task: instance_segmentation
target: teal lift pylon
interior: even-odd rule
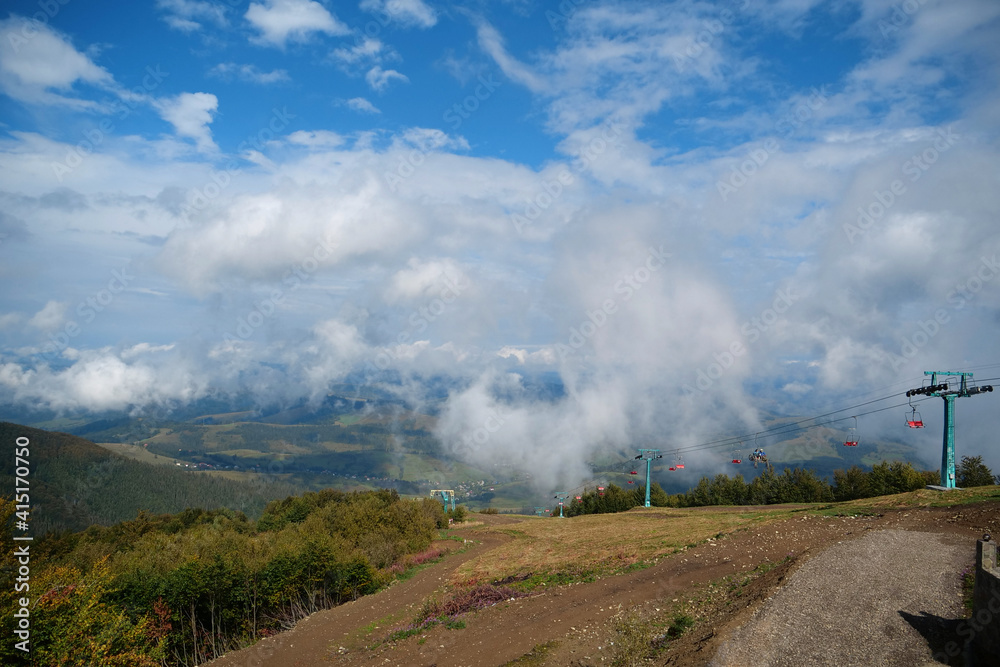
[[[554,498],[558,501],[559,509],[559,514],[560,518],[564,518],[563,510],[564,500],[569,498],[569,494],[565,492],[557,492]]]
[[[449,499],[451,504],[451,510],[455,511],[455,491],[447,489],[432,489],[430,492],[432,498],[439,494],[443,504],[443,508],[447,513],[448,509],[448,505]]]
[[[908,398],[914,395],[922,394],[930,396],[941,397],[944,401],[944,421],[942,458],[940,474],[941,478],[941,486],[947,489],[956,489],[954,404],[955,398],[966,397],[992,392],[993,388],[989,385],[982,387],[969,387],[969,380],[973,378],[973,373],[969,372],[937,371],[925,371],[924,374],[932,377],[929,386],[911,390],[905,392]],[[957,390],[950,389],[947,383],[938,383],[938,376],[960,376],[960,384]]]
[[[645,449],[639,448],[639,455],[635,457],[635,460],[646,460],[645,505],[647,508],[651,506],[650,499],[650,480],[651,462],[655,459],[659,459],[663,457],[659,453],[661,449]]]

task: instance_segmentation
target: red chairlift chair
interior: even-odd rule
[[[922,417],[912,404],[912,401],[909,401],[911,409],[911,414],[906,416],[906,423],[909,428],[924,428]]]
[[[857,416],[852,417],[855,421],[854,426],[849,428],[847,436],[844,443],[844,446],[853,447],[857,447],[859,444],[859,437],[857,431]]]

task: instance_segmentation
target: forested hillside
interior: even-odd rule
[[[30,591],[15,593],[15,557],[9,527],[15,505],[7,499],[0,501],[0,523],[5,531],[0,576],[0,616],[5,636],[12,637],[17,598],[30,593],[31,656],[35,664],[158,666],[163,665],[192,666],[290,627],[304,616],[375,591],[414,564],[440,554],[427,551],[437,528],[448,525],[440,503],[432,500],[401,500],[395,491],[348,493],[329,490],[272,502],[257,522],[230,510],[204,511],[196,508],[172,515],[145,515],[109,527],[93,526],[81,533],[54,535],[30,545],[31,563]],[[0,645],[0,664],[18,664],[21,659],[11,640]]]
[[[0,442],[10,443],[10,462],[0,467],[0,484],[4,489],[14,490],[13,444],[19,436],[29,438],[31,532],[37,536],[52,531],[65,530],[80,531],[93,524],[105,525],[134,518],[140,510],[158,514],[179,512],[190,507],[209,509],[225,507],[241,511],[253,518],[259,517],[267,502],[297,492],[296,488],[278,481],[244,482],[137,462],[114,454],[87,440],[67,434],[50,432],[0,421]]]

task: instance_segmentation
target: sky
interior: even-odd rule
[[[816,414],[919,387],[927,370],[971,370],[979,379],[1000,376],[1000,244],[995,213],[1000,209],[1000,4],[990,0],[734,0],[725,2],[333,0],[160,0],[143,3],[38,0],[6,2],[0,24],[0,404],[80,412],[168,410],[205,397],[248,395],[263,403],[321,402],[337,383],[360,377],[439,415],[435,432],[452,452],[473,462],[556,468],[567,485],[583,475],[586,458],[609,448],[691,446],[717,436],[765,429],[773,417]],[[906,430],[902,407],[861,419],[865,435],[911,443],[932,463],[940,454],[941,407],[937,400],[920,406],[928,429]],[[993,424],[995,394],[958,400],[959,454],[979,455],[1000,470]],[[563,392],[540,399],[537,384],[557,377]],[[729,454],[707,451],[700,457],[708,469]]]

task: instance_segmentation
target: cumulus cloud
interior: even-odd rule
[[[51,300],[28,321],[29,325],[47,331],[53,330],[62,325],[66,318],[66,313],[69,303]]]
[[[248,22],[260,33],[257,39],[260,43],[283,48],[289,41],[302,42],[309,40],[314,34],[320,33],[334,36],[348,34],[349,28],[332,15],[323,5],[312,0],[265,0],[264,4],[251,3],[245,15]]]
[[[345,103],[348,108],[361,113],[378,114],[382,112],[365,98],[360,97],[348,99]]]
[[[404,82],[409,82],[409,78],[395,70],[391,69],[386,70],[381,67],[376,65],[367,72],[365,77],[370,87],[378,92],[383,92],[389,85],[391,81],[396,80]]]
[[[29,104],[64,106],[79,109],[96,109],[97,103],[74,95],[76,86],[80,84],[106,89],[114,88],[113,78],[107,70],[95,64],[89,56],[77,50],[67,36],[48,26],[15,15],[0,22],[0,89],[10,97]]]
[[[173,125],[178,136],[193,139],[199,151],[206,152],[214,151],[218,148],[212,138],[211,130],[209,126],[218,107],[218,99],[214,94],[198,92],[200,93],[183,93],[173,98],[159,100],[156,104],[161,115],[165,120]]]
[[[34,238],[72,223],[76,236],[154,226],[163,244],[144,247],[145,280],[132,295],[173,327],[157,339],[116,350],[80,348],[62,355],[59,369],[7,355],[0,362],[0,386],[8,399],[74,409],[156,404],[227,391],[319,401],[331,385],[369,370],[368,382],[380,382],[383,369],[397,379],[383,386],[414,405],[438,409],[436,432],[448,450],[477,463],[562,471],[542,483],[572,486],[588,473],[588,456],[628,452],[639,443],[669,449],[706,442],[714,434],[753,433],[776,414],[814,413],[868,391],[905,389],[928,368],[994,361],[1000,297],[1000,252],[992,212],[997,209],[995,85],[967,95],[958,87],[939,90],[951,106],[924,113],[928,77],[893,80],[892,73],[939,67],[956,76],[960,54],[993,73],[996,53],[981,45],[981,27],[949,14],[949,40],[919,40],[925,21],[861,57],[856,69],[815,98],[810,91],[779,91],[762,102],[757,92],[775,83],[751,56],[744,59],[738,31],[776,20],[780,30],[795,31],[789,3],[767,4],[710,40],[678,67],[673,58],[695,45],[710,8],[695,2],[627,7],[606,3],[578,7],[556,33],[552,46],[524,55],[491,24],[477,24],[477,45],[512,83],[528,90],[557,150],[535,167],[471,149],[463,137],[424,126],[356,133],[308,125],[260,148],[251,167],[203,207],[179,214],[185,191],[210,181],[210,164],[91,156],[85,200],[40,190],[39,177],[68,147],[27,132],[0,141],[0,162],[10,183],[0,224]],[[216,99],[204,93],[170,98],[159,107],[180,136],[210,150]],[[334,51],[333,61],[358,72],[369,71],[376,91],[399,79],[380,41]],[[57,327],[71,305],[103,289],[108,277],[102,267],[84,287],[30,318]],[[655,135],[648,123],[673,101],[698,107],[677,125],[680,138]],[[272,24],[269,44],[284,45],[325,30],[289,21]],[[883,423],[869,417],[869,432],[898,440],[899,414]],[[45,335],[38,326],[23,340],[11,320],[3,335],[27,349]],[[710,470],[724,459],[708,450],[691,456]],[[120,325],[109,308],[87,333]],[[180,342],[194,328],[203,339],[200,346]],[[369,112],[363,97],[342,104]],[[927,453],[940,444],[917,440]],[[431,390],[426,378],[446,378]],[[171,185],[148,193],[148,183]]]
[[[335,49],[330,55],[332,59],[342,65],[351,66],[380,63],[386,60],[395,60],[400,58],[393,49],[377,38],[365,36],[357,41],[354,46]]]
[[[344,137],[334,132],[324,130],[310,131],[299,130],[290,134],[287,139],[290,143],[308,147],[315,149],[332,149],[343,145],[346,141]]]
[[[256,65],[248,64],[239,65],[235,63],[219,63],[208,71],[208,75],[225,80],[237,80],[249,83],[264,85],[287,82],[290,78],[287,71],[283,69],[277,69],[267,72],[259,69]]]
[[[410,25],[422,28],[429,28],[434,26],[437,22],[436,12],[422,0],[363,0],[360,6],[363,10],[384,14],[405,25]]]
[[[108,349],[80,352],[72,366],[63,370],[53,370],[47,367],[25,371],[10,363],[0,365],[0,390],[16,401],[22,401],[58,410],[87,410],[94,411],[140,409],[145,406],[177,404],[199,399],[207,394],[206,377],[200,376],[187,364],[176,358],[167,359],[139,358],[134,355],[128,360]]]
[[[182,32],[194,32],[202,29],[206,22],[218,26],[225,26],[227,22],[225,9],[223,5],[216,3],[197,0],[157,0],[157,8],[164,13],[163,20],[171,27]]]

